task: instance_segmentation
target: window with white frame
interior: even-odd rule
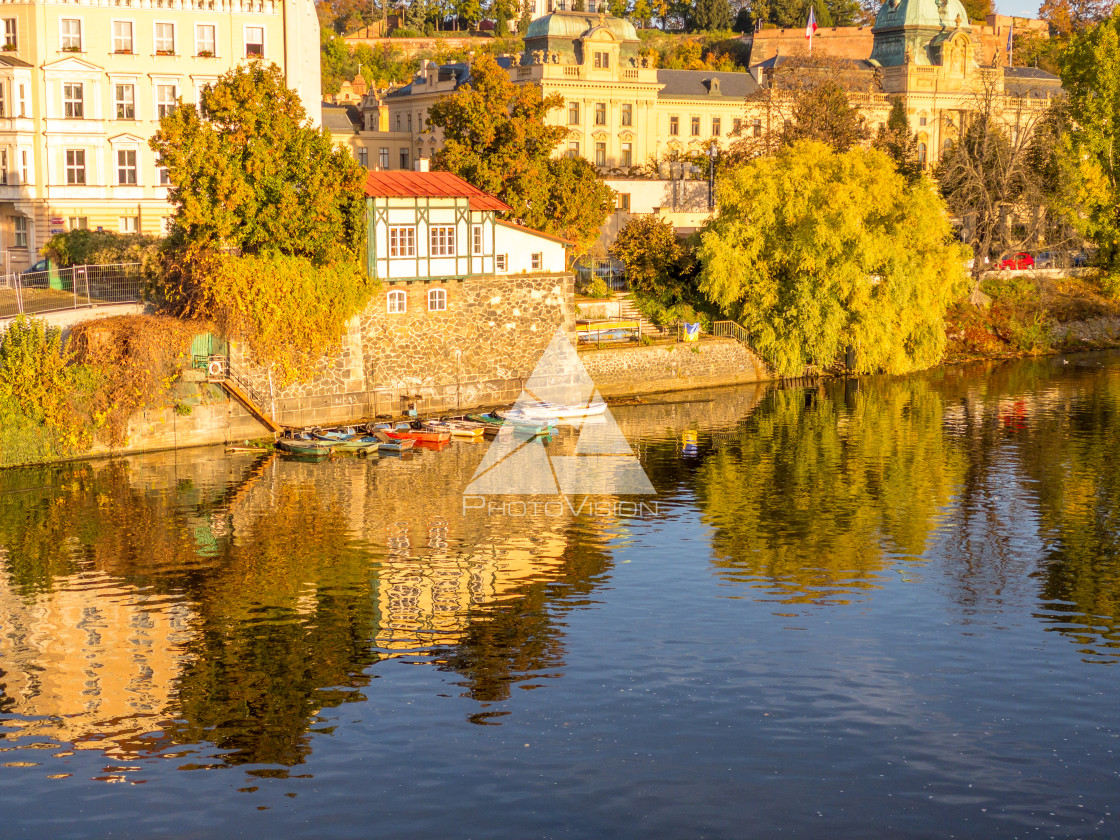
[[[5,149],[0,149],[0,185],[8,185],[8,151]]]
[[[117,185],[132,186],[137,184],[137,150],[133,149],[118,149],[116,153],[117,169]]]
[[[25,85],[21,83],[18,86],[18,96],[16,102],[15,112],[18,112],[18,117],[26,117],[26,100]]]
[[[127,234],[134,234],[139,233],[139,218],[136,216],[123,216],[119,218],[119,232]]]
[[[77,230],[79,229],[84,230],[88,229],[88,217],[82,216],[78,216],[74,217],[68,217],[67,224],[69,230]]]
[[[27,184],[30,183],[29,172],[29,161],[28,152],[25,150],[21,150],[21,183]]]
[[[387,297],[387,310],[389,314],[399,314],[407,312],[407,293],[402,290],[393,290],[388,292]]]
[[[541,270],[543,263],[543,256],[541,252],[535,252],[531,254],[531,269],[535,271]]]
[[[170,114],[175,110],[177,97],[177,87],[173,84],[157,84],[156,89],[157,111],[157,117],[161,118]]]
[[[507,254],[497,254],[495,257],[495,267],[497,271],[501,271],[503,272],[507,270]]]
[[[14,18],[4,18],[4,48],[8,51],[13,51],[18,48],[17,31],[17,20]]]
[[[84,83],[63,83],[63,94],[64,116],[69,119],[81,119],[84,115]]]
[[[415,226],[410,225],[406,226],[389,226],[389,257],[412,257],[416,256],[415,231]]]
[[[484,248],[483,226],[479,224],[472,225],[472,255],[478,256],[483,254]]]
[[[368,168],[368,150],[364,147],[359,147],[357,150],[357,162],[364,168]]]
[[[0,80],[0,117],[6,117],[7,113],[6,100],[7,102],[6,91],[6,85],[3,80]]]
[[[132,84],[114,84],[114,99],[116,120],[134,120],[136,117],[135,104],[135,86]]]
[[[216,55],[216,30],[215,25],[209,24],[200,24],[195,26],[196,44],[196,55],[203,57],[212,57]]]
[[[133,46],[133,25],[132,21],[118,21],[112,21],[112,44],[114,53],[125,54],[130,54],[134,51]]]
[[[447,294],[446,289],[438,288],[428,290],[428,311],[445,311],[447,307]]]
[[[175,24],[167,22],[158,22],[154,24],[154,34],[155,50],[157,55],[175,55]]]
[[[389,169],[390,163],[390,155],[389,148],[385,147],[379,147],[379,157],[378,161],[380,170],[385,170]]]
[[[69,149],[65,151],[65,173],[67,185],[86,185],[86,161],[84,149]]]
[[[430,231],[430,246],[429,255],[434,257],[455,256],[455,226],[431,226]]]
[[[621,144],[621,155],[620,164],[624,167],[629,167],[633,165],[633,158],[632,143],[625,142]]]
[[[14,247],[21,248],[28,248],[28,236],[29,228],[27,216],[14,216]]]
[[[245,54],[247,57],[256,56],[260,57],[264,55],[264,28],[257,26],[245,26]]]
[[[60,21],[60,43],[62,51],[71,52],[80,52],[82,49],[82,43],[81,20],[62,18]]]

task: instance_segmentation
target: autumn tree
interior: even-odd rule
[[[816,141],[827,144],[838,151],[843,152],[865,141],[870,136],[865,121],[858,108],[853,107],[849,102],[847,94],[838,83],[827,81],[814,88],[798,92],[792,107],[792,118],[781,132],[781,144],[788,146],[804,140]]]
[[[1072,190],[1068,205],[1069,214],[1084,235],[1098,245],[1098,262],[1111,269],[1120,264],[1120,164],[1120,152],[1120,9],[1107,20],[1074,35],[1062,60],[1061,79],[1068,98],[1069,128],[1065,144],[1065,168]]]
[[[653,215],[633,216],[620,231],[612,248],[612,253],[624,263],[631,286],[647,293],[657,292],[669,283],[669,273],[675,262],[682,256],[682,249],[672,223]]]
[[[717,215],[701,234],[699,287],[709,300],[748,328],[760,353],[780,374],[797,375],[809,364],[832,366],[848,346],[854,348],[856,371],[904,372],[929,367],[939,361],[945,345],[943,313],[961,291],[965,251],[952,241],[945,204],[924,181],[910,186],[882,152],[863,148],[840,153],[821,143],[802,141],[770,157],[758,158],[721,176]]]
[[[694,30],[707,31],[725,31],[731,29],[731,11],[727,0],[697,0],[692,8],[689,17],[690,28]]]
[[[564,103],[560,94],[543,98],[536,85],[514,85],[492,56],[484,55],[473,64],[469,83],[436,104],[429,110],[429,125],[443,130],[444,146],[432,156],[435,168],[452,172],[478,187],[498,197],[512,208],[510,216],[533,228],[587,242],[592,230],[597,232],[611,209],[610,190],[600,183],[589,163],[564,163],[552,160],[552,153],[567,131],[562,127],[546,125],[546,114]]]

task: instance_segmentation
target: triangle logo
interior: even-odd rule
[[[569,340],[559,327],[516,401],[512,412],[525,419],[521,422],[507,423],[487,451],[464,493],[480,495],[606,494],[617,495],[648,495],[656,492]],[[553,422],[563,423],[577,429],[579,434],[573,455],[550,455],[537,431],[538,426]]]

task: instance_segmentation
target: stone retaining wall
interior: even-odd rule
[[[622,396],[765,381],[775,378],[746,346],[732,339],[708,339],[701,342],[580,350],[580,359],[603,396]]]

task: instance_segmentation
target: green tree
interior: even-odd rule
[[[614,193],[597,175],[595,168],[583,157],[565,158],[549,160],[549,196],[546,211],[544,229],[576,243],[575,251],[577,255],[586,252],[598,237],[605,219],[614,210]]]
[[[608,8],[611,15],[615,17],[622,18],[626,18],[629,8],[629,0],[609,0]]]
[[[782,132],[781,141],[783,145],[791,145],[803,140],[810,140],[824,143],[841,152],[845,151],[867,139],[869,133],[859,109],[850,105],[847,94],[841,85],[835,82],[827,81],[815,87],[802,90],[797,93],[792,108],[792,119]]]
[[[533,8],[530,0],[523,0],[522,4],[520,17],[518,19],[518,34],[523,37],[527,32],[533,18]]]
[[[497,196],[512,208],[512,215],[533,227],[548,229],[549,163],[553,150],[566,134],[565,128],[545,125],[546,114],[564,103],[559,94],[542,98],[539,87],[532,85],[514,85],[492,56],[483,55],[472,65],[470,82],[451,95],[434,104],[429,112],[429,125],[443,131],[445,145],[433,155],[433,167],[455,173],[477,187]]]
[[[1098,261],[1109,270],[1120,264],[1120,101],[1120,8],[1106,20],[1073,36],[1061,62],[1061,79],[1068,97],[1069,127],[1066,145],[1067,171],[1074,189],[1069,206],[1070,215],[1084,235],[1099,247]]]
[[[707,31],[725,31],[731,29],[731,11],[727,0],[696,0],[690,15],[690,28],[694,30]]]
[[[635,0],[632,12],[632,17],[637,23],[640,28],[648,28],[653,16],[653,9],[649,0]]]
[[[985,21],[987,16],[995,11],[992,0],[961,0],[970,21]]]
[[[895,98],[886,125],[880,128],[874,142],[875,147],[887,154],[894,162],[897,171],[911,183],[921,177],[922,170],[920,162],[917,137],[911,131],[902,98]]]
[[[482,10],[479,0],[457,0],[455,7],[455,11],[458,19],[458,23],[464,28],[469,30],[474,29],[482,18]]]
[[[198,105],[180,102],[173,112],[162,119],[149,144],[168,171],[172,186],[168,198],[176,210],[177,240],[216,249],[237,248],[243,253],[277,252],[308,257],[318,263],[357,259],[364,250],[364,169],[346,152],[333,145],[327,132],[312,128],[297,94],[285,86],[282,72],[274,65],[257,62],[230,71],[202,92]]]
[[[652,215],[633,216],[620,231],[611,250],[626,266],[628,280],[632,286],[646,292],[654,293],[659,291],[669,284],[669,272],[682,255],[682,248],[672,223]]]
[[[945,345],[943,313],[960,292],[965,249],[950,240],[949,218],[942,200],[925,184],[908,185],[886,156],[876,150],[855,149],[841,154],[820,143],[803,142],[725,173],[720,183],[717,217],[702,231],[698,254],[701,264],[699,288],[718,307],[738,319],[753,335],[757,349],[780,374],[800,374],[807,364],[831,366],[849,345],[855,349],[857,371],[906,372],[938,363]]]

